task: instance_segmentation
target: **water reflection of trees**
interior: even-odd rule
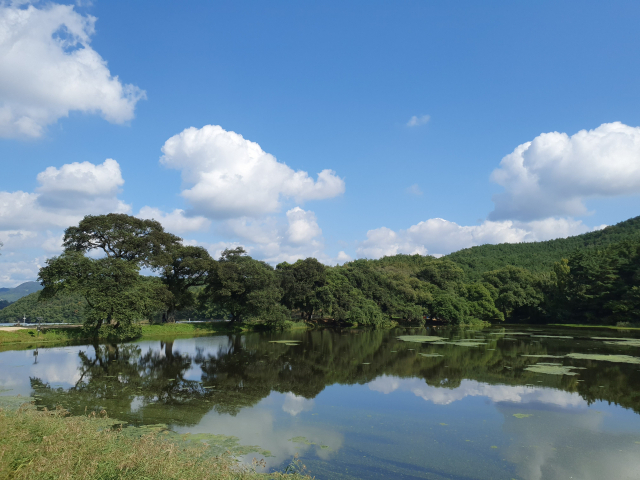
[[[224,346],[214,351],[200,347],[193,356],[179,352],[172,341],[160,342],[159,348],[150,348],[144,353],[137,344],[118,344],[97,345],[79,353],[78,379],[75,385],[67,390],[53,388],[35,377],[30,381],[40,404],[50,406],[61,404],[75,413],[105,409],[112,416],[134,423],[171,423],[179,425],[195,425],[210,410],[235,415],[242,409],[254,405],[274,391],[284,393],[290,392],[309,399],[318,395],[326,386],[334,384],[365,384],[382,375],[421,378],[430,386],[456,389],[464,378],[492,384],[544,386],[577,393],[588,401],[607,400],[640,412],[640,377],[634,364],[601,364],[581,371],[579,376],[540,375],[524,370],[527,365],[546,360],[522,355],[564,355],[567,343],[537,342],[527,339],[505,339],[499,336],[486,336],[484,346],[433,345],[398,342],[394,332],[376,330],[341,332],[325,330],[283,334],[228,335]],[[299,340],[297,346],[268,342],[283,338]],[[453,333],[462,338],[471,338],[473,334],[463,330]],[[440,353],[442,357],[424,357],[419,353]],[[427,330],[415,329],[414,334],[430,334]],[[600,343],[598,349],[608,348]]]

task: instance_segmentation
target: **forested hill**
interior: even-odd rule
[[[32,293],[43,289],[40,283],[35,281],[26,282],[14,288],[0,288],[0,300],[5,300],[10,302],[14,302],[19,299]]]
[[[465,272],[468,279],[472,281],[480,280],[485,272],[495,270],[510,265],[524,268],[535,273],[551,271],[554,263],[559,261],[563,258],[568,258],[577,250],[581,250],[602,247],[628,239],[640,239],[640,216],[639,216],[600,230],[571,237],[540,242],[521,243],[511,244],[485,245],[468,248],[450,254],[445,257],[461,266]]]
[[[86,302],[82,297],[75,295],[59,296],[43,301],[39,301],[40,292],[34,292],[20,299],[1,310],[0,311],[0,323],[8,323],[22,321],[24,315],[29,323],[36,322],[38,317],[42,319],[41,321],[47,323],[81,323],[85,320],[84,313]]]

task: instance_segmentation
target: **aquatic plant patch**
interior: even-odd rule
[[[524,370],[536,373],[554,375],[568,375],[573,376],[579,374],[572,371],[573,367],[569,366],[556,365],[542,364],[535,364],[527,367]]]
[[[531,337],[538,338],[547,338],[568,339],[572,339],[575,337],[569,336],[564,336],[544,335],[540,335],[534,334],[536,335],[531,335]]]
[[[581,360],[585,360],[604,361],[617,363],[640,364],[640,357],[636,357],[624,355],[613,355],[591,354],[576,353],[572,353],[567,355],[566,357]]]
[[[420,343],[433,342],[440,342],[446,339],[445,338],[436,336],[411,335],[404,335],[402,336],[398,336],[397,339],[406,342]]]
[[[563,358],[566,356],[544,355],[539,355],[525,354],[520,355],[523,357],[540,358]]]

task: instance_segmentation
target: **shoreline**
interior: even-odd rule
[[[95,340],[95,337],[87,336],[80,325],[75,326],[53,327],[41,326],[41,331],[37,332],[35,327],[0,327],[0,351],[29,349],[44,346],[66,345],[76,343],[84,343]],[[166,337],[194,337],[221,334],[254,332],[264,330],[259,326],[255,326],[251,324],[235,325],[228,322],[206,322],[204,323],[180,323],[157,325],[142,325],[142,335],[129,341],[160,339]],[[306,325],[293,325],[293,330],[305,329],[310,328]]]

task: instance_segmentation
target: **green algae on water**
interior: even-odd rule
[[[513,416],[519,419],[527,418],[533,416],[533,414],[529,414],[518,413],[514,414],[513,415]]]
[[[316,445],[316,443],[308,441],[306,437],[302,436],[297,436],[290,439],[288,440],[293,443],[298,443],[308,445]]]
[[[433,353],[419,353],[420,356],[427,357],[441,357],[444,355]]]

